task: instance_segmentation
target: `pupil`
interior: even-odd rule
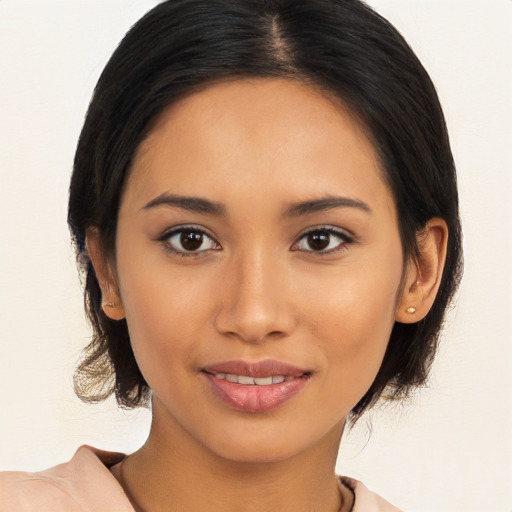
[[[313,250],[318,251],[325,249],[329,245],[329,241],[330,235],[327,233],[323,233],[319,232],[321,233],[316,233],[308,235],[308,244]]]
[[[193,232],[183,232],[180,237],[180,241],[182,245],[186,250],[191,251],[197,250],[202,244],[203,240],[203,236],[201,233]]]

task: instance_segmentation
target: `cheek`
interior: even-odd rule
[[[146,251],[143,257],[137,257],[137,253],[132,250],[128,259],[123,257],[121,251],[118,266],[121,296],[125,312],[133,350],[139,367],[150,387],[157,389],[181,372],[191,367],[195,352],[201,338],[200,333],[211,314],[205,301],[205,283],[196,267],[196,279],[191,279],[185,271],[173,272],[172,267],[162,256],[152,259]]]
[[[360,265],[341,269],[337,276],[327,279],[319,286],[314,287],[317,293],[309,293],[307,304],[311,331],[321,345],[323,353],[328,357],[329,374],[326,380],[325,393],[334,401],[339,398],[340,388],[350,391],[351,408],[355,405],[368,389],[379,371],[389,340],[395,319],[396,299],[401,280],[401,257],[395,258],[392,253],[387,261],[381,260],[379,265]]]

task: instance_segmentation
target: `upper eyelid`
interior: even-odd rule
[[[321,225],[307,228],[298,236],[296,240],[300,240],[303,237],[313,232],[322,231],[327,231],[330,233],[337,234],[343,237],[350,239],[355,239],[355,235],[346,229],[338,227],[331,225]]]
[[[162,234],[158,236],[157,241],[163,241],[175,234],[186,230],[195,231],[199,232],[207,236],[213,240],[217,243],[219,243],[214,235],[213,235],[205,228],[203,226],[190,224],[186,224],[182,225],[174,226],[165,230]]]

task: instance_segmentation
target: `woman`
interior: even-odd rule
[[[130,407],[151,403],[153,420],[150,436],[143,448],[128,456],[81,447],[71,462],[39,474],[5,473],[0,479],[4,509],[99,510],[281,510],[362,511],[396,509],[351,479],[335,477],[334,466],[342,432],[383,395],[400,399],[426,380],[445,310],[459,281],[461,269],[460,229],[455,173],[442,113],[433,85],[415,55],[392,26],[359,1],[215,1],[180,0],[161,3],[134,26],[114,54],[99,81],[80,137],[70,189],[69,222],[86,283],[86,303],[95,334],[76,376],[78,394],[95,401],[115,393],[119,404]]]

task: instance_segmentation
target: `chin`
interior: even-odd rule
[[[302,447],[298,446],[293,446],[289,443],[284,444],[282,439],[276,439],[274,443],[264,442],[255,442],[245,439],[245,441],[236,443],[230,442],[217,447],[214,451],[220,457],[233,462],[244,463],[271,463],[278,462],[289,459],[302,451]]]
[[[260,424],[253,428],[237,429],[233,431],[223,431],[208,440],[207,447],[218,456],[234,462],[259,463],[273,463],[288,460],[306,452],[311,447],[328,440],[332,437],[338,440],[344,424],[336,425],[336,428],[325,432],[320,431],[314,432],[280,426],[279,428],[274,428]]]

